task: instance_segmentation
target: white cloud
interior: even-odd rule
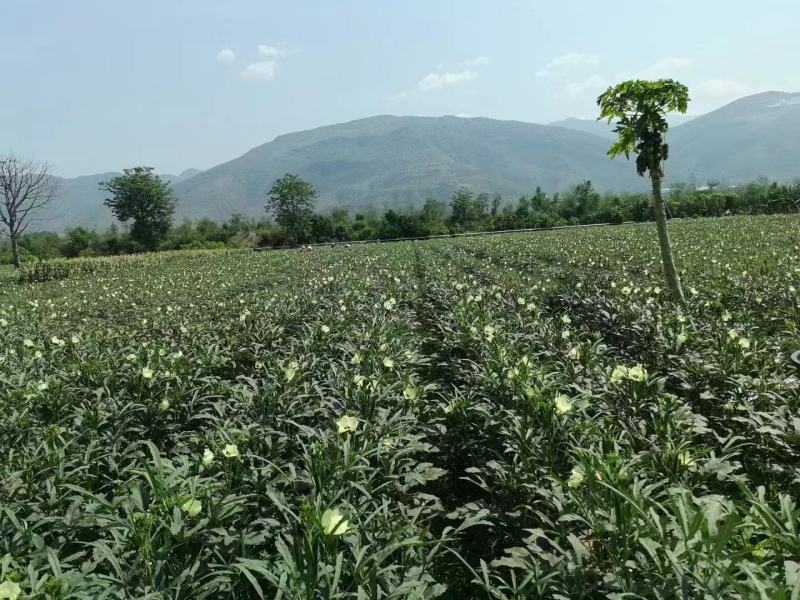
[[[595,74],[582,81],[568,84],[563,89],[563,95],[570,97],[578,97],[583,96],[589,93],[594,93],[608,86],[607,80],[600,75]]]
[[[224,64],[230,64],[234,62],[236,58],[236,56],[233,50],[229,48],[224,48],[219,51],[216,56],[217,62]]]
[[[242,78],[249,80],[260,80],[264,81],[273,80],[277,74],[278,66],[277,62],[267,60],[269,61],[262,61],[249,64],[245,68],[240,74]]]
[[[280,46],[262,45],[264,44],[258,46],[258,52],[260,56],[269,58],[273,58],[287,55],[287,48]]]
[[[419,89],[423,91],[430,91],[447,87],[477,78],[477,72],[467,69],[462,71],[438,73],[430,73],[420,80],[418,84]]]
[[[565,71],[577,66],[590,65],[596,65],[599,61],[599,56],[595,54],[574,52],[570,52],[559,56],[553,59],[545,65],[536,73],[538,77],[543,77],[551,75],[557,72]]]
[[[694,65],[693,59],[684,57],[671,56],[662,59],[651,65],[642,71],[637,77],[645,79],[670,78],[675,78],[677,72],[684,71],[690,68]]]

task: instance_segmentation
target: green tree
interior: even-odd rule
[[[134,221],[129,234],[131,239],[150,251],[155,249],[171,226],[177,202],[170,184],[153,173],[153,167],[139,167],[125,169],[122,174],[100,184],[100,189],[113,195],[104,201],[105,205],[111,208],[113,214],[121,222]]]
[[[612,158],[624,153],[628,159],[632,151],[637,155],[636,164],[637,173],[642,176],[649,172],[652,188],[652,207],[656,223],[664,272],[673,300],[681,304],[685,302],[680,280],[674,261],[666,221],[666,216],[661,191],[661,183],[664,175],[663,163],[668,157],[668,147],[664,140],[664,135],[668,128],[666,113],[672,111],[686,112],[689,96],[687,86],[670,79],[662,79],[657,81],[631,80],[610,88],[598,97],[597,102],[601,110],[599,119],[616,120],[615,133],[619,136],[607,153]]]
[[[303,239],[305,228],[313,212],[314,204],[318,194],[312,185],[294,174],[287,174],[273,182],[272,187],[268,193],[267,206],[267,211],[271,212],[278,224],[285,228],[292,241],[297,242]]]

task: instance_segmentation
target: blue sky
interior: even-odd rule
[[[459,0],[320,0],[316,1],[196,0],[0,0],[0,68],[5,75],[0,88],[0,153],[12,152],[50,162],[57,173],[67,176],[103,172],[140,164],[155,166],[159,172],[179,172],[189,167],[206,168],[235,157],[283,133],[379,114],[460,115],[547,122],[569,116],[594,117],[596,95],[608,85],[624,78],[670,76],[689,84],[693,100],[689,111],[697,115],[741,96],[765,90],[799,91],[800,3],[796,0],[652,0],[646,2]]]

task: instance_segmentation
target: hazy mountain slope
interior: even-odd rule
[[[549,123],[550,126],[561,127],[569,129],[593,134],[608,139],[614,139],[616,136],[613,131],[613,125],[605,121],[599,121],[595,120],[574,118],[570,117],[565,119],[560,120]]]
[[[549,191],[561,190],[584,179],[591,179],[599,188],[631,188],[639,185],[630,165],[609,162],[606,156],[607,141],[597,136],[558,127],[480,118],[380,116],[281,136],[231,161],[208,170],[176,186],[182,212],[196,216],[206,215],[218,218],[234,212],[257,214],[262,213],[266,194],[275,178],[292,171],[312,183],[320,192],[319,208],[337,207],[392,206],[421,202],[427,197],[448,198],[458,185],[467,185],[479,191],[498,192],[510,198],[531,191],[538,185]]]
[[[781,92],[767,92],[743,98],[672,129],[669,133],[670,155],[667,172],[670,180],[686,179],[693,173],[700,182],[710,179],[723,179],[733,182],[749,181],[761,175],[774,179],[785,180],[800,176],[800,95]]]
[[[405,206],[432,197],[447,199],[458,185],[466,185],[477,191],[498,192],[510,200],[539,186],[552,193],[589,178],[599,189],[647,189],[647,183],[635,176],[633,164],[622,157],[610,162],[607,157],[611,125],[570,118],[547,126],[482,118],[378,116],[281,136],[235,159],[203,172],[189,170],[177,176],[165,175],[174,185],[179,198],[178,219],[208,216],[222,221],[236,212],[251,215],[263,215],[266,193],[275,179],[290,171],[310,181],[320,191],[319,209],[341,206],[352,208]],[[800,94],[771,92],[743,98],[712,112],[671,128],[667,139],[672,150],[666,168],[669,182],[718,179],[734,182],[749,181],[761,175],[784,181],[800,175]],[[67,226],[106,227],[112,220],[109,212],[102,204],[105,194],[97,189],[99,182],[116,174],[110,173],[62,180],[62,201],[35,228],[60,230]]]

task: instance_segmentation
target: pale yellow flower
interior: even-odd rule
[[[215,456],[213,452],[209,448],[205,448],[203,453],[202,460],[203,465],[208,466],[214,461]]]
[[[323,512],[321,519],[321,524],[324,534],[331,536],[340,536],[345,534],[349,529],[349,521],[345,519],[338,509],[328,509]]]
[[[181,509],[188,514],[189,517],[194,518],[198,516],[202,510],[202,503],[198,500],[194,499],[190,499],[185,502],[181,505]]]
[[[141,376],[145,379],[150,379],[152,378],[154,374],[153,370],[147,367],[143,367],[141,371]]]
[[[237,445],[233,444],[227,444],[223,450],[223,455],[228,458],[235,458],[239,456],[239,451]]]
[[[383,366],[390,369],[393,368],[395,364],[392,358],[388,357],[387,357],[383,359]]]
[[[618,366],[614,368],[611,377],[611,382],[619,382],[623,380],[627,377],[627,368],[622,366]]]
[[[291,382],[294,378],[297,372],[299,365],[297,361],[292,361],[283,369],[286,382]]]
[[[635,366],[628,369],[627,376],[631,381],[641,382],[645,380],[647,376],[647,372],[642,366],[641,364],[636,364]]]
[[[21,588],[18,583],[9,580],[5,580],[0,586],[0,600],[17,600],[22,592]]]
[[[584,469],[579,465],[577,465],[572,468],[570,476],[567,482],[567,486],[574,488],[580,487],[584,483],[585,479],[585,474]]]
[[[341,434],[352,432],[356,430],[359,424],[359,420],[356,416],[345,415],[336,421],[337,429],[338,433]]]
[[[554,400],[556,412],[558,415],[562,415],[572,411],[574,407],[572,402],[569,397],[563,394],[559,394]]]
[[[417,389],[413,386],[408,385],[403,391],[404,397],[408,400],[414,400],[418,395]]]

